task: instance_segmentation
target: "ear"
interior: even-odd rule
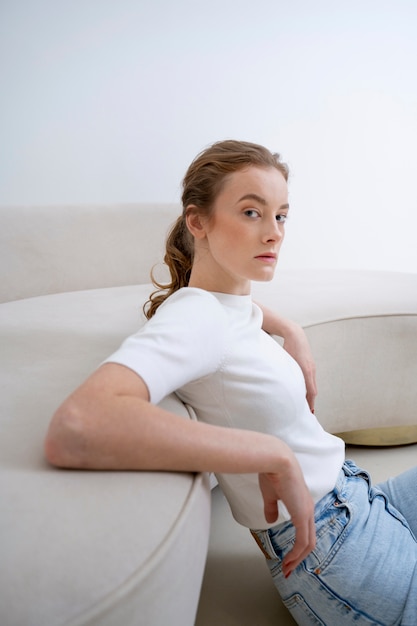
[[[189,205],[186,209],[186,224],[189,231],[195,239],[204,239],[206,236],[206,219],[199,213],[198,208],[194,205]]]

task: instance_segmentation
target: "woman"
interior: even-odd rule
[[[417,622],[417,544],[410,528],[417,532],[417,469],[374,489],[367,474],[344,459],[344,442],[323,430],[313,414],[315,392],[314,367],[302,329],[251,302],[251,281],[269,281],[274,275],[289,210],[287,185],[288,171],[278,156],[255,144],[227,140],[211,146],[194,159],[183,180],[183,210],[168,239],[165,261],[171,272],[171,283],[152,294],[145,310],[149,321],[76,390],[54,414],[45,443],[46,458],[55,466],[91,469],[202,471],[215,472],[236,520],[249,528],[265,556],[278,590],[298,624],[401,624],[409,626]],[[173,391],[194,409],[199,421],[187,421],[156,406],[160,400]],[[272,339],[271,334],[284,336],[284,349]]]

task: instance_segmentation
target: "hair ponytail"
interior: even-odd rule
[[[150,319],[164,300],[178,290],[188,285],[194,256],[193,243],[192,237],[188,230],[185,220],[185,216],[183,213],[176,221],[172,227],[167,237],[166,244],[166,252],[164,258],[164,262],[168,267],[171,277],[171,282],[167,284],[162,284],[156,281],[152,270],[151,274],[151,279],[157,290],[152,293],[143,308],[144,313],[147,319]]]

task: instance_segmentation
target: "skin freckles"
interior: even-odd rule
[[[187,224],[195,239],[195,257],[189,285],[213,291],[242,295],[250,294],[250,280],[267,281],[273,278],[280,250],[284,237],[284,224],[289,210],[287,184],[282,174],[274,168],[251,167],[230,174],[216,200],[211,217],[205,220],[190,208]]]

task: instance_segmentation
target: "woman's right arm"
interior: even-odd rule
[[[185,419],[150,403],[148,391],[144,382],[135,372],[121,365],[108,363],[103,365],[64,401],[52,418],[45,441],[45,454],[48,461],[57,467],[99,470],[152,470],[229,473],[256,473],[260,475],[260,486],[264,499],[266,520],[272,523],[277,519],[277,500],[282,500],[288,509],[297,532],[296,543],[292,552],[287,556],[284,566],[289,573],[313,549],[315,540],[313,515],[314,507],[295,456],[285,443],[273,436],[251,431],[225,428]]]

